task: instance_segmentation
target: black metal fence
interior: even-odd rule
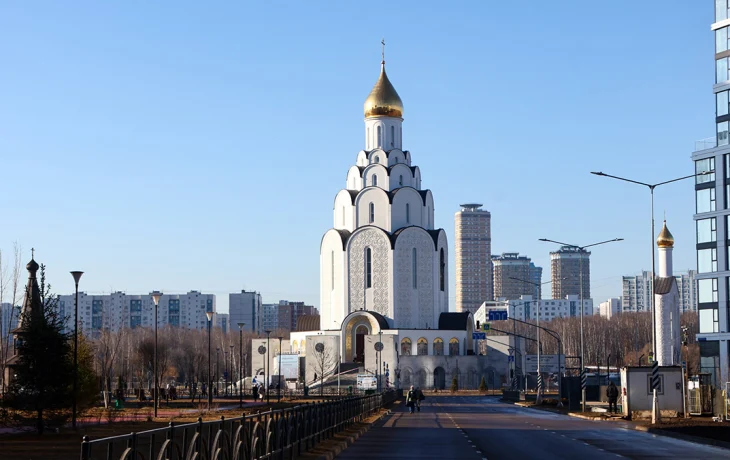
[[[158,459],[181,460],[221,460],[290,459],[357,422],[396,399],[394,391],[374,395],[345,398],[313,404],[304,404],[290,408],[265,412],[257,414],[205,422],[198,418],[198,422],[177,425],[171,422],[168,427],[125,435],[94,440],[84,437],[81,448],[81,460],[151,460]]]

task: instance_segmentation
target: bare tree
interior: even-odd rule
[[[13,246],[13,255],[12,264],[9,268],[0,250],[0,332],[6,330],[7,334],[0,334],[0,394],[4,394],[7,390],[7,386],[4,378],[7,366],[6,362],[13,354],[12,337],[10,333],[18,323],[20,313],[19,309],[20,297],[23,291],[20,284],[21,264],[21,247],[16,241]],[[4,303],[9,303],[10,307],[6,309],[1,308]]]
[[[112,387],[113,369],[120,353],[125,333],[125,329],[115,332],[113,332],[108,329],[103,329],[95,342],[96,354],[96,359],[102,380],[102,386],[104,394],[104,401],[105,409],[109,404],[109,397]]]
[[[325,344],[321,342],[314,345],[314,361],[313,361],[315,372],[315,382],[318,376],[320,380],[320,395],[323,395],[324,387],[324,377],[334,373],[337,358],[333,352]]]

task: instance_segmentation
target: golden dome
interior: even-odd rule
[[[401,99],[388,78],[384,66],[384,60],[381,64],[381,73],[375,85],[364,103],[364,114],[365,118],[382,116],[402,118],[403,114],[403,104]]]
[[[674,244],[674,239],[672,235],[668,229],[665,220],[664,223],[662,230],[661,230],[657,239],[657,246],[660,248],[673,248]]]

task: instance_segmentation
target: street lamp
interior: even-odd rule
[[[647,187],[650,191],[651,203],[651,237],[650,241],[651,247],[652,272],[651,273],[651,295],[650,299],[652,322],[652,350],[655,357],[657,356],[655,299],[654,289],[655,275],[655,240],[654,197],[654,189],[659,186],[695,177],[707,175],[714,175],[716,171],[706,171],[669,180],[658,183],[651,184],[608,174],[601,172],[591,172],[591,174],[614,179]],[[652,414],[653,424],[659,418],[658,399],[656,388],[653,391],[653,401]]]
[[[266,371],[266,379],[265,386],[266,390],[267,404],[271,403],[270,402],[270,386],[269,384],[270,366],[269,352],[270,348],[270,338],[271,330],[267,330],[263,331],[267,334],[267,340],[266,361],[265,365]]]
[[[580,320],[580,345],[581,373],[585,372],[584,349],[584,337],[583,318],[584,314],[583,295],[583,253],[586,248],[614,242],[623,241],[623,238],[616,238],[582,246],[572,245],[549,239],[542,238],[538,240],[544,242],[549,242],[577,249],[579,252],[579,281],[580,285],[579,292]],[[586,392],[585,388],[582,388],[582,409],[584,413],[586,410]]]
[[[211,358],[211,328],[212,320],[214,313],[209,311],[206,314],[208,325],[208,375],[207,373],[208,381],[208,412],[211,409],[212,397]]]
[[[154,376],[154,416],[156,419],[158,415],[159,395],[158,368],[158,305],[162,293],[158,291],[154,291],[151,295],[154,303],[154,364],[153,368]]]
[[[220,347],[216,347],[216,366],[215,377],[216,389],[216,393],[219,393],[219,382],[220,384],[219,375],[219,357]]]
[[[537,372],[538,376],[537,383],[538,385],[536,399],[536,404],[541,406],[542,402],[543,384],[542,378],[541,365],[540,326],[540,318],[541,314],[540,309],[540,299],[536,299],[535,304],[537,308],[537,341],[538,345],[537,350]],[[509,279],[520,281],[537,287],[551,283],[552,280],[541,283],[509,276]],[[559,394],[559,405],[562,405],[561,401],[562,395]],[[560,355],[558,358],[558,366],[560,370]]]
[[[239,408],[242,408],[243,400],[243,385],[245,381],[245,377],[243,375],[243,360],[242,333],[245,322],[238,322],[239,332],[239,386]]]
[[[659,186],[687,179],[699,176],[714,174],[714,171],[703,172],[653,184],[646,183],[608,174],[601,172],[591,172],[593,175],[615,179],[643,186],[649,188],[651,199],[651,240],[650,238],[652,265],[651,296],[650,300],[652,315],[652,350],[656,356],[656,343],[655,330],[656,326],[655,309],[654,288],[655,266],[655,241],[654,198],[654,189]]]
[[[281,397],[281,385],[280,387],[281,381],[282,372],[281,365],[282,343],[283,337],[281,336],[278,337],[279,341],[279,352],[278,350],[279,358],[278,362],[277,395],[277,403],[280,403]]]
[[[73,364],[74,367],[73,372],[73,393],[72,416],[72,428],[76,430],[77,406],[78,369],[78,295],[79,291],[78,289],[80,278],[84,272],[80,271],[73,271],[70,272],[73,277],[75,284],[75,307],[74,330],[74,341]]]
[[[224,396],[228,397],[228,351],[224,350]]]

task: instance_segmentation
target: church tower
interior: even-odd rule
[[[320,254],[320,312],[322,329],[341,328],[343,320],[353,312],[364,310],[381,316],[391,328],[433,328],[437,326],[440,313],[448,311],[448,247],[445,231],[434,227],[434,201],[430,190],[421,188],[421,171],[412,162],[411,153],[403,149],[403,102],[387,76],[383,58],[378,79],[364,104],[365,148],[357,154],[355,164],[347,173],[345,188],[336,195],[334,202],[334,226],[322,238]]]
[[[680,317],[678,288],[673,273],[672,255],[674,243],[674,239],[667,227],[665,220],[663,227],[657,239],[658,253],[658,274],[655,278],[654,288],[655,302],[656,338],[657,360],[660,366],[667,366],[678,365],[680,361]]]

